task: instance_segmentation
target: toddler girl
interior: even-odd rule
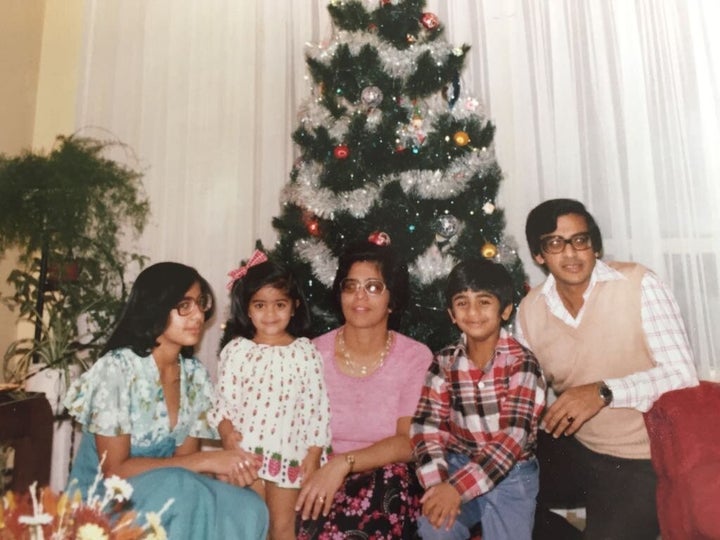
[[[322,359],[313,344],[302,335],[309,325],[309,310],[296,281],[290,273],[268,260],[264,253],[256,250],[246,265],[230,273],[231,308],[222,339],[216,398],[209,420],[218,427],[225,449],[241,447],[262,456],[262,464],[258,472],[260,479],[252,486],[266,501],[270,514],[270,540],[294,539],[295,513],[294,509],[302,479],[319,468],[324,449],[330,445],[329,403],[323,380]]]

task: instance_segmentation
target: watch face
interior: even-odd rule
[[[608,404],[612,401],[613,397],[612,391],[611,391],[607,385],[603,383],[600,387],[600,392],[601,398],[606,402],[604,403]]]

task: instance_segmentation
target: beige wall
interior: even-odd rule
[[[46,0],[37,94],[33,136],[33,148],[50,148],[58,134],[69,135],[75,131],[76,105],[77,89],[79,82],[83,11],[84,0]]]
[[[45,11],[45,0],[10,0],[0,3],[0,71],[3,75],[0,87],[0,101],[3,105],[0,109],[0,151],[4,153],[14,153],[31,145],[34,125],[42,39],[43,22]]]
[[[28,148],[49,149],[57,134],[71,134],[75,129],[75,105],[78,80],[83,6],[83,0],[3,0],[0,4],[0,72],[2,76],[0,87],[0,153],[11,155]],[[17,334],[14,314],[0,305],[0,356]],[[16,262],[14,251],[2,255],[0,262],[0,293],[4,295],[10,293],[6,278]]]

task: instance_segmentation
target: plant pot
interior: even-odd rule
[[[73,365],[68,367],[68,372],[71,380],[66,382],[66,373],[64,369],[56,368],[48,368],[43,364],[32,364],[29,369],[28,376],[25,382],[25,389],[29,392],[40,392],[44,393],[50,404],[54,415],[57,416],[61,415],[64,409],[62,402],[69,383],[79,376],[80,371],[79,366]]]

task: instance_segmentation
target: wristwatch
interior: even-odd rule
[[[598,382],[599,393],[600,397],[603,401],[605,406],[608,406],[613,400],[613,394],[611,389],[607,385],[604,381]]]

